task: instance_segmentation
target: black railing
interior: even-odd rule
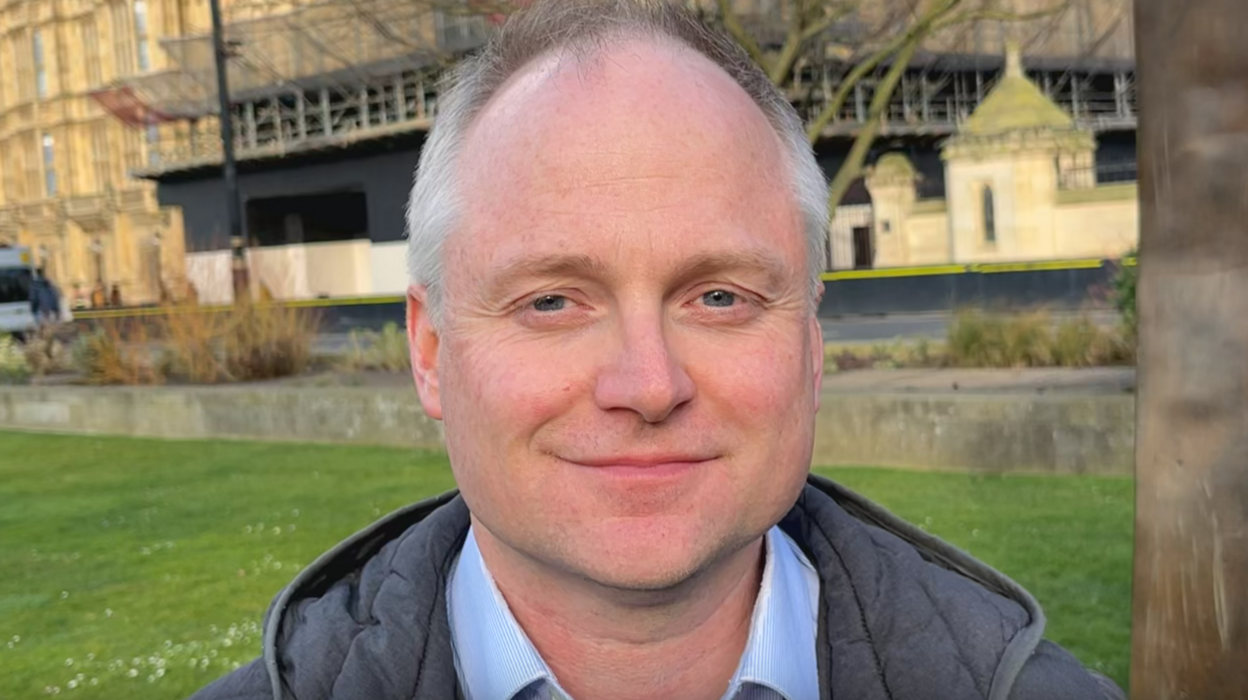
[[[1138,178],[1138,167],[1136,162],[1100,163],[1093,167],[1073,169],[1062,172],[1059,177],[1059,188],[1064,189],[1088,189],[1103,185],[1136,182]]]

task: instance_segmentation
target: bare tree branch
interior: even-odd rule
[[[810,24],[803,30],[801,38],[803,42],[810,40],[821,34],[838,21],[848,16],[857,9],[857,4],[845,7],[841,12],[829,12],[822,18]]]
[[[843,107],[850,93],[856,84],[891,55],[901,52],[910,47],[905,63],[908,64],[921,43],[933,32],[933,24],[940,18],[958,6],[963,0],[943,0],[942,4],[930,10],[927,16],[912,24],[909,30],[895,38],[871,55],[857,63],[854,68],[841,80],[837,91],[807,128],[808,141],[813,144],[821,137],[823,130]],[[891,100],[891,89],[887,95]]]
[[[805,11],[805,0],[795,0],[790,12],[785,40],[778,54],[770,61],[762,65],[772,83],[779,86],[787,80],[798,55],[804,44],[802,37],[803,22]]]
[[[1053,6],[1046,9],[1028,13],[1017,13],[1005,10],[987,9],[972,10],[954,15],[946,18],[932,26],[932,33],[951,26],[980,21],[1024,22],[1047,18],[1059,14],[1067,9],[1070,5],[1070,0],[1063,0]]]
[[[855,85],[888,57],[900,49],[908,39],[902,35],[864,60],[858,61],[850,72],[839,82],[837,90],[817,116],[807,127],[808,140],[812,145],[818,141],[824,129],[835,117],[843,107]]]
[[[732,11],[729,0],[717,0],[725,28],[763,68],[773,83],[781,87],[790,87],[796,64],[816,46],[818,38],[839,22],[864,11],[868,15],[869,27],[849,43],[851,58],[832,95],[824,94],[825,104],[807,126],[807,138],[813,144],[822,137],[824,130],[842,111],[857,85],[884,66],[888,68],[875,86],[866,118],[854,135],[849,154],[829,185],[828,202],[834,212],[853,183],[861,176],[867,156],[884,123],[888,108],[901,81],[918,51],[940,32],[985,21],[1026,22],[1057,16],[1069,8],[1073,0],[1053,0],[1053,4],[1038,11],[1017,12],[1002,8],[999,0],[902,0],[884,5],[869,4],[861,0],[792,0],[783,44],[778,51],[767,53],[743,25],[739,16]]]
[[[721,18],[725,28],[756,62],[766,70],[768,62],[764,53],[753,37],[744,27],[735,11],[731,8],[730,0],[717,0]]]
[[[851,185],[861,174],[866,157],[880,129],[884,114],[895,90],[921,43],[921,34],[910,39],[896,55],[894,62],[877,88],[872,100],[866,122],[856,136],[850,152],[829,186],[828,202],[830,211],[835,212]]]

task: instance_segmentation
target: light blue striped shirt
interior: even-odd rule
[[[748,643],[723,700],[815,700],[819,692],[815,651],[819,584],[816,573],[800,549],[776,526],[766,533],[764,573],[752,617]],[[466,700],[571,700],[515,619],[483,561],[471,528],[448,586],[448,608],[456,669]]]

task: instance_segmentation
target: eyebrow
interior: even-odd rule
[[[522,280],[551,277],[590,279],[606,279],[610,273],[607,265],[598,257],[582,254],[525,255],[502,265],[489,284],[491,291],[502,290]],[[675,271],[674,278],[684,280],[726,271],[757,271],[763,273],[767,285],[773,288],[782,286],[789,277],[784,261],[772,252],[761,249],[739,251],[718,251],[694,255]]]
[[[783,260],[772,252],[760,249],[750,249],[741,251],[723,251],[697,255],[685,263],[677,272],[677,277],[681,279],[697,277],[717,272],[732,271],[760,271],[765,275],[767,284],[772,287],[781,286],[789,276],[786,272],[786,266]]]
[[[489,287],[493,290],[501,290],[520,280],[547,277],[601,278],[606,276],[607,270],[602,261],[594,257],[581,254],[556,254],[552,255],[532,255],[524,256],[504,264],[492,278]]]

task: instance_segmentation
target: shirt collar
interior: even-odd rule
[[[818,697],[817,661],[815,652],[817,621],[818,579],[814,570],[796,544],[776,526],[766,536],[767,551],[760,589],[753,613],[749,637],[740,665],[729,688],[726,698],[734,698],[742,685],[753,684],[771,688],[788,700],[799,700]]]
[[[448,608],[456,668],[461,686],[468,700],[510,700],[539,680],[554,681],[553,674],[515,619],[482,559],[474,533],[470,528],[448,586]]]
[[[788,700],[803,700],[819,696],[815,648],[818,590],[818,577],[798,547],[776,526],[767,532],[764,571],[752,617],[749,638],[739,666],[730,683],[725,699],[736,698],[744,687],[754,685],[772,689]],[[515,700],[523,691],[543,682],[559,688],[554,675],[516,621],[483,561],[471,527],[448,586],[448,607],[456,669],[467,700]]]

